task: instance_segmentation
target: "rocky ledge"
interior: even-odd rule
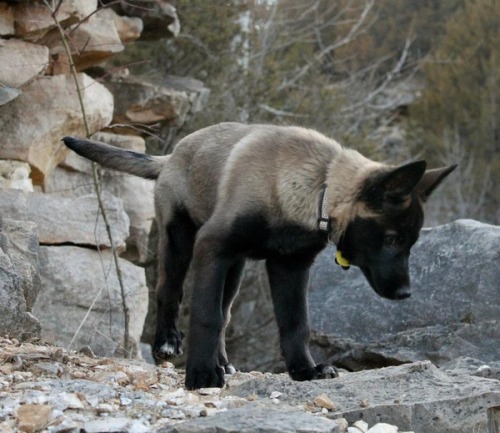
[[[96,358],[88,348],[73,352],[54,346],[18,342],[14,339],[3,338],[0,342],[0,431],[7,433],[21,431],[70,433],[125,432],[185,433],[192,432],[265,432],[398,433],[406,432],[445,433],[497,433],[500,420],[499,364],[486,366],[475,360],[464,359],[439,369],[427,361],[354,373],[341,372],[338,379],[310,382],[292,382],[287,375],[255,372],[235,374],[227,377],[228,383],[224,389],[214,388],[186,391],[183,387],[183,372],[166,363],[159,367],[141,361],[116,358]]]

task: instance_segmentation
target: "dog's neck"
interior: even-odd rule
[[[359,200],[359,195],[363,182],[369,174],[378,170],[385,165],[366,158],[357,151],[350,149],[342,149],[335,158],[331,161],[327,171],[327,175],[325,183],[327,187],[322,199],[322,203],[323,215],[320,215],[321,220],[328,218],[329,236],[330,241],[337,244],[340,238],[347,228],[350,221],[356,216],[374,216],[364,203]]]

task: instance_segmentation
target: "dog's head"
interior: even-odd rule
[[[358,202],[363,205],[358,207],[369,211],[354,216],[347,226],[338,244],[338,248],[347,261],[359,267],[376,293],[388,299],[405,299],[411,295],[408,262],[411,248],[417,240],[423,223],[423,205],[429,196],[445,177],[455,169],[456,165],[426,171],[426,161],[417,161],[396,168],[384,169],[372,174],[363,181],[357,197]]]

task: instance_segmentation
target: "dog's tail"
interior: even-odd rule
[[[148,179],[157,179],[162,168],[170,156],[154,156],[123,149],[100,142],[70,137],[64,137],[63,140],[66,146],[74,151],[81,156],[98,163],[105,167]]]

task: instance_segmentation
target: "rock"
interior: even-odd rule
[[[0,36],[8,36],[13,35],[15,30],[14,27],[14,16],[12,7],[8,4],[4,3],[0,3]]]
[[[0,40],[0,83],[5,86],[9,86],[15,88],[20,87],[33,79],[39,75],[43,75],[49,63],[49,51],[47,47],[15,39],[5,40]]]
[[[353,423],[361,419],[371,425],[383,422],[398,426],[400,430],[411,430],[428,433],[467,433],[484,430],[488,421],[487,410],[500,404],[500,391],[497,381],[466,375],[447,375],[429,362],[416,363],[346,374],[335,379],[306,382],[294,382],[285,375],[268,376],[263,379],[252,379],[229,390],[231,394],[243,397],[250,393],[263,397],[267,395],[270,389],[285,391],[280,399],[283,404],[295,406],[301,402],[305,396],[323,393],[335,400],[337,410],[328,414],[329,419],[346,418],[349,423]],[[363,399],[368,399],[371,407],[362,407],[357,403]]]
[[[109,19],[102,15],[93,14],[89,19],[71,26],[68,30],[71,52],[73,60],[78,71],[83,70],[101,63],[113,55],[122,51],[124,48],[115,25],[115,20],[111,18]],[[58,33],[51,33],[40,41],[49,47],[51,55],[66,55],[65,48]]]
[[[57,344],[74,347],[89,345],[97,356],[111,356],[123,353],[123,333],[124,327],[121,294],[110,251],[97,252],[89,249],[70,246],[49,247],[41,246],[39,251],[40,271],[43,288],[33,309],[42,324],[44,338]],[[147,290],[145,282],[144,270],[120,258],[119,263],[123,279],[130,319],[129,327],[131,352],[134,357],[139,352],[138,346],[147,309]]]
[[[367,431],[367,433],[398,433],[398,428],[395,426],[389,424],[383,423],[378,423]]]
[[[420,239],[413,249],[410,261],[413,296],[409,299],[398,303],[380,298],[372,290],[359,270],[355,267],[346,272],[333,263],[333,249],[328,249],[320,255],[313,267],[309,300],[313,336],[312,341],[319,358],[324,357],[331,363],[353,369],[390,365],[411,361],[428,359],[440,365],[462,355],[482,359],[485,363],[500,359],[500,321],[500,292],[498,288],[500,269],[497,265],[500,259],[500,228],[470,220],[460,220],[449,224],[422,231]]]
[[[23,93],[18,89],[7,87],[0,87],[0,106],[6,105],[6,104],[15,99],[20,95]]]
[[[187,94],[191,104],[191,113],[199,113],[207,107],[210,94],[210,89],[204,86],[204,83],[193,78],[168,75],[158,83],[164,86]]]
[[[68,150],[60,140],[64,135],[85,135],[83,120],[74,82],[71,76],[58,75],[39,77],[23,87],[23,93],[8,104],[0,107],[0,130],[2,130],[2,145],[0,149],[0,158],[17,160],[29,162],[32,168],[32,179],[35,184],[42,184],[44,179],[63,158],[67,154]],[[109,124],[111,120],[113,109],[113,96],[103,86],[84,74],[78,74],[78,78],[83,95],[89,127],[93,133]]]
[[[325,394],[321,394],[314,399],[314,404],[319,407],[322,408],[330,410],[335,410],[336,408],[335,403]]]
[[[0,160],[0,190],[7,188],[17,189],[29,192],[33,192],[33,185],[29,176],[31,170],[29,164],[23,162],[8,160]]]
[[[144,264],[149,254],[148,239],[155,213],[154,208],[154,182],[141,178],[110,170],[101,169],[102,177],[101,185],[103,190],[123,200],[123,204],[125,211],[130,218],[129,235],[127,239],[127,250],[124,257]],[[70,169],[72,171],[56,168],[51,176],[45,181],[45,192],[71,197],[87,194],[93,192],[93,179],[91,173],[91,165],[89,161],[70,152],[61,165]],[[98,133],[93,136],[94,139],[127,149],[142,152],[146,151],[144,141],[141,137],[119,135],[107,133]],[[94,228],[87,224],[88,228]]]
[[[112,122],[124,125],[133,124],[131,125],[141,124],[150,125],[160,122],[165,125],[174,126],[182,126],[191,107],[191,103],[187,92],[180,92],[164,86],[138,79],[134,77],[124,77],[122,78],[115,78],[111,81],[105,82],[105,86],[111,91],[115,97],[115,109]],[[134,133],[133,128],[129,132]]]
[[[105,19],[113,21],[118,34],[120,39],[122,43],[126,43],[131,42],[139,38],[143,29],[143,23],[141,18],[135,17],[121,16],[116,13],[113,9],[109,8],[104,8],[99,10],[96,14],[98,18]]]
[[[38,338],[40,334],[40,323],[31,313],[33,305],[38,295],[41,286],[38,268],[38,240],[35,223],[25,221],[21,222],[5,218],[0,220],[0,335],[8,335],[19,338]]]
[[[141,18],[144,24],[144,29],[141,36],[142,40],[154,40],[169,37],[176,37],[180,31],[180,23],[174,6],[167,0],[133,0],[125,2],[120,2],[119,8],[127,15]]]
[[[213,417],[199,418],[189,421],[159,429],[157,433],[216,433],[222,431],[225,433],[248,433],[252,432],[289,433],[295,432],[300,433],[339,433],[339,427],[335,421],[297,411],[289,410],[279,410],[261,407],[245,408],[235,409],[226,412],[222,412]]]
[[[100,216],[99,205],[95,194],[68,198],[53,194],[29,193],[11,189],[0,191],[0,204],[4,212],[12,218],[35,222],[38,226],[39,243],[52,245],[61,244],[90,245],[109,248],[111,246],[102,217]],[[115,245],[120,250],[125,250],[125,240],[128,236],[129,219],[123,209],[122,200],[104,192],[103,199]],[[60,223],[63,215],[64,221]]]
[[[19,421],[19,430],[28,433],[34,433],[39,431],[45,428],[48,423],[50,416],[52,412],[52,407],[48,405],[27,404],[20,407],[17,412],[17,416]]]
[[[500,361],[495,361],[486,363],[480,360],[468,357],[460,357],[443,364],[440,368],[448,373],[468,374],[472,375],[500,380]]]
[[[18,431],[16,414],[20,406],[28,404],[49,405],[54,409],[47,431],[152,432],[276,432],[307,432],[366,433],[369,427],[386,432],[462,433],[495,431],[500,393],[497,381],[466,375],[444,373],[428,362],[354,373],[342,373],[338,379],[303,382],[292,381],[286,374],[238,373],[227,377],[227,386],[214,395],[202,395],[196,391],[187,391],[183,388],[184,372],[173,369],[169,362],[160,367],[122,358],[90,358],[83,354],[56,347],[0,339],[0,427],[2,432]],[[336,399],[336,411],[318,410],[310,404],[314,396],[323,394]],[[278,409],[273,400],[268,398],[272,390],[282,393]],[[360,408],[358,402],[367,397],[374,403],[370,408]],[[152,382],[145,388],[139,383],[144,379]],[[58,378],[52,374],[55,369],[63,369]],[[17,359],[24,360],[19,367],[14,365]]]
[[[14,18],[16,35],[30,41],[38,41],[50,31],[55,28],[55,23],[51,11],[44,3],[30,2],[22,3],[14,7]],[[92,13],[97,8],[97,0],[63,0],[57,8],[56,18],[61,25],[65,27],[78,22]]]
[[[369,427],[368,423],[362,420],[359,420],[355,422],[354,421],[353,426],[363,433],[365,433],[367,432]]]
[[[142,433],[147,433],[151,431],[147,426],[137,421],[126,418],[110,417],[103,419],[99,419],[86,422],[83,430],[87,433],[114,433],[119,432]]]

